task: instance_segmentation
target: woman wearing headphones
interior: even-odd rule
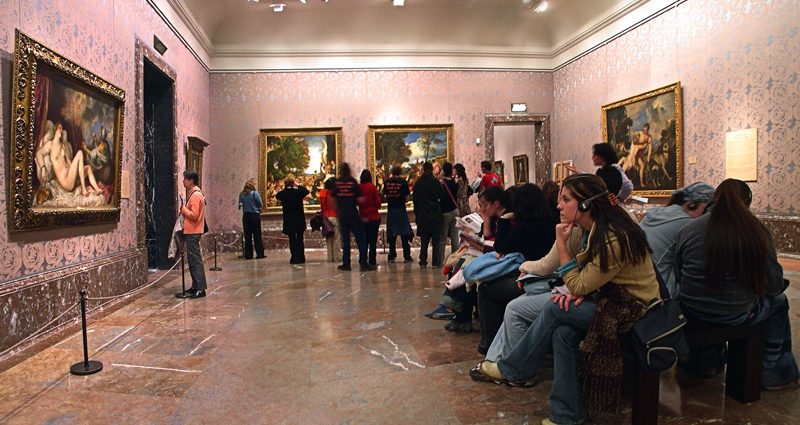
[[[557,293],[513,349],[496,362],[482,362],[479,367],[487,380],[512,385],[524,385],[533,379],[546,354],[552,348],[556,359],[554,379],[550,397],[551,415],[542,424],[580,424],[588,418],[587,410],[618,410],[618,394],[622,378],[622,359],[615,333],[608,334],[599,331],[601,327],[612,326],[616,329],[630,327],[643,312],[646,305],[659,295],[658,282],[649,256],[650,250],[643,232],[617,204],[616,196],[610,196],[603,180],[594,175],[580,174],[567,178],[563,183],[559,204],[561,223],[556,226],[557,245],[565,291]],[[583,251],[576,255],[568,249],[570,235],[576,225],[584,230]],[[584,390],[588,393],[584,406]]]
[[[686,316],[724,325],[737,325],[767,322],[764,344],[762,388],[768,390],[794,389],[800,387],[800,372],[793,354],[788,301],[784,291],[787,287],[770,232],[749,210],[752,194],[747,184],[739,180],[727,179],[720,184],[714,194],[714,204],[711,212],[684,226],[679,233],[675,258],[675,275],[681,291],[680,304]],[[724,365],[725,343],[692,354],[693,361],[683,367],[705,375],[712,375]]]

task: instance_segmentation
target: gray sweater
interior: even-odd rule
[[[660,274],[664,281],[671,296],[677,299],[679,292],[674,272],[676,244],[679,232],[683,226],[692,221],[692,217],[685,212],[682,206],[677,204],[669,206],[650,209],[640,224],[647,238],[648,243],[653,251],[652,257]]]
[[[675,258],[675,276],[680,288],[680,300],[682,305],[694,311],[718,315],[732,315],[745,313],[753,309],[758,302],[759,296],[750,293],[736,280],[735,276],[729,275],[724,282],[722,292],[710,290],[706,284],[704,274],[705,268],[704,255],[706,244],[705,236],[710,214],[706,214],[684,226],[679,233]],[[777,296],[783,291],[783,269],[777,261],[777,256],[772,237],[768,230],[764,227],[768,237],[769,252],[767,265],[766,296]]]

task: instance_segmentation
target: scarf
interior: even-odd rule
[[[583,391],[585,407],[589,410],[616,413],[620,412],[619,402],[623,371],[622,355],[618,335],[629,331],[641,314],[642,307],[630,293],[619,285],[609,282],[601,288],[598,294],[598,305],[590,324],[586,337],[581,347],[579,373],[584,379]]]

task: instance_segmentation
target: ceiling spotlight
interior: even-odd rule
[[[308,0],[300,0],[301,3],[306,4],[306,1]]]
[[[273,0],[272,4],[270,6],[273,10],[275,12],[282,12],[285,6],[285,4],[281,2],[279,1],[281,0]]]
[[[406,0],[393,0],[393,6],[404,6],[404,1]]]
[[[536,13],[542,12],[546,10],[548,6],[548,4],[546,0],[545,1],[541,1],[534,11]]]

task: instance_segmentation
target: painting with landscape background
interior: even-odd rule
[[[618,163],[633,183],[635,196],[670,196],[672,192],[683,185],[682,154],[682,115],[680,82],[654,90],[602,107],[603,140],[613,146],[619,158]]]
[[[432,162],[434,167],[434,174],[438,174],[445,162],[454,162],[453,143],[453,124],[432,124],[430,125],[377,125],[369,126],[368,137],[368,168],[372,173],[374,182],[382,196],[383,182],[391,177],[391,169],[395,166],[401,166],[401,176],[407,180],[411,189],[422,172],[422,166],[427,161]]]
[[[325,180],[335,177],[343,156],[342,147],[342,127],[334,128],[309,128],[261,129],[259,140],[259,173],[258,190],[264,202],[263,214],[281,214],[281,204],[274,196],[284,188],[284,179],[291,174],[299,186],[303,186],[311,192],[304,202],[307,210],[317,210],[319,206],[319,192],[323,189]]]

